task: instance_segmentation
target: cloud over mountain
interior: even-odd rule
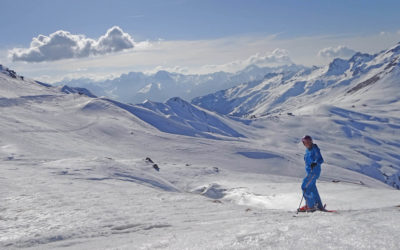
[[[67,31],[60,30],[53,33],[48,36],[42,35],[33,38],[29,48],[15,48],[9,51],[9,57],[14,61],[37,62],[61,60],[62,59],[87,57],[91,55],[99,55],[111,53],[133,48],[135,45],[133,38],[127,33],[117,26],[114,26],[107,30],[106,34],[98,38],[97,40],[88,38],[84,35],[80,35],[72,34]]]
[[[289,54],[288,50],[284,49],[277,48],[270,53],[260,54],[258,53],[248,58],[245,63],[249,64],[249,65],[253,64],[261,66],[282,65],[290,64],[293,63],[289,56]]]
[[[288,50],[279,48],[275,48],[272,52],[258,53],[254,54],[247,58],[243,60],[237,60],[229,62],[225,64],[217,65],[205,65],[204,67],[206,70],[234,72],[246,68],[247,66],[254,65],[261,67],[274,67],[293,64],[293,62],[289,56]]]
[[[355,50],[351,49],[346,46],[340,45],[341,46],[333,47],[329,47],[322,49],[318,52],[318,56],[325,58],[348,58],[354,55],[356,52]]]

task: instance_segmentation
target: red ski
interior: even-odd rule
[[[326,209],[326,203],[323,208],[324,209],[309,208],[306,206],[304,206],[298,209],[296,213],[297,215],[299,212],[312,213],[316,211],[327,212],[331,213],[335,213],[338,211],[336,210],[332,210]]]

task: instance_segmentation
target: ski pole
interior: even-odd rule
[[[297,215],[298,213],[300,208],[304,197],[304,191],[303,191],[301,200],[299,206],[299,207],[296,212]]]

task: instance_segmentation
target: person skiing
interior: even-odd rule
[[[303,193],[303,195],[306,201],[306,205],[298,209],[299,212],[313,212],[317,210],[325,210],[323,205],[316,186],[316,182],[320,175],[321,171],[321,165],[324,161],[317,144],[314,144],[312,139],[310,135],[305,135],[302,139],[303,144],[306,148],[304,157],[306,174],[307,174],[303,181],[301,186]]]

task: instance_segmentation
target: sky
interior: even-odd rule
[[[373,1],[369,0],[265,0],[261,1],[253,0],[213,0],[142,0],[83,1],[67,0],[0,0],[0,63],[15,70],[21,74],[50,83],[64,79],[87,77],[96,80],[115,77],[120,74],[133,71],[154,72],[161,69],[183,73],[207,73],[221,70],[233,72],[249,65],[270,66],[293,63],[309,66],[326,64],[336,57],[348,58],[357,51],[375,53],[392,46],[400,41],[400,1],[390,0]]]

